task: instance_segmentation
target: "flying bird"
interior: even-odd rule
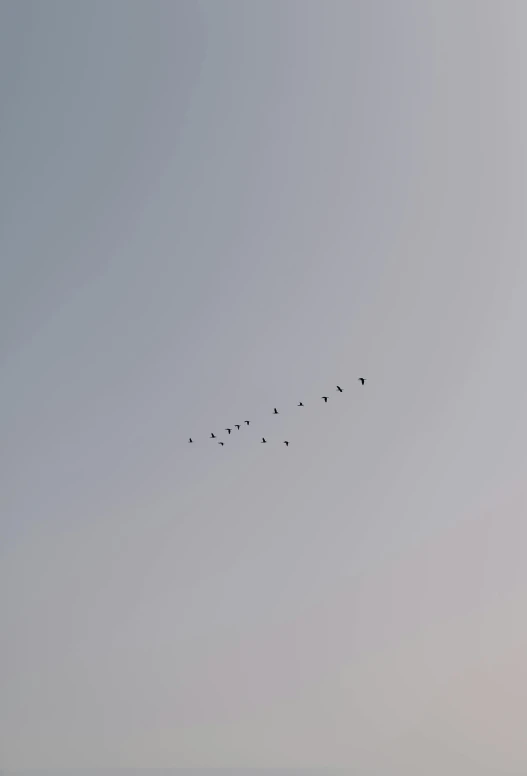
[[[338,392],[343,392],[343,389],[339,386],[337,385],[336,387]]]
[[[326,404],[328,400],[328,397],[326,396],[322,396],[324,397],[320,397],[325,401]]]
[[[250,422],[251,421],[246,420],[245,423],[245,424],[249,426]]]
[[[209,438],[216,438],[215,434],[211,432],[211,437]]]
[[[265,437],[264,439],[262,436],[262,442],[260,443],[266,443]]]
[[[302,407],[305,405],[301,402],[296,406],[301,407]]]
[[[217,443],[220,444],[218,445],[224,446],[224,442],[221,441]]]
[[[238,429],[236,430],[240,430],[240,424],[235,424],[235,427]]]
[[[193,442],[192,438],[189,438],[188,442],[190,443],[194,443]]]
[[[274,408],[273,414],[279,414],[277,408]]]
[[[232,430],[233,429],[228,428],[224,429],[227,431],[229,435],[230,435],[230,434]]]
[[[358,377],[358,381],[363,385],[365,384],[366,378],[364,378],[360,377],[359,379]]]
[[[289,446],[289,442],[288,441],[284,441],[284,444],[287,446]]]

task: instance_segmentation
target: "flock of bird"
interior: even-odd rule
[[[366,378],[361,377],[357,379],[364,387],[366,380]],[[218,439],[215,433],[211,432],[209,439]],[[242,424],[234,424],[233,427],[240,431]],[[337,385],[336,388],[337,392],[343,393],[343,388]],[[326,403],[328,402],[329,396],[322,396],[321,399]],[[234,428],[226,428],[225,431],[230,435]],[[280,413],[276,407],[273,410],[273,415],[277,415]],[[261,439],[261,444],[266,444],[267,440],[263,436]],[[245,420],[244,423],[246,426],[250,426],[251,420]],[[283,443],[287,448],[289,445],[289,441],[284,439]],[[296,407],[304,407],[304,403],[300,401]],[[194,440],[190,437],[187,442],[193,445]],[[218,445],[223,446],[226,444],[222,441],[217,441]]]

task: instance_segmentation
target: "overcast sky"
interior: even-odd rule
[[[354,776],[506,776],[527,773],[527,603],[527,440],[527,218],[526,5],[520,0],[193,0],[0,0],[0,765],[6,769],[223,766],[344,767]],[[223,429],[248,419],[253,423],[228,438]]]

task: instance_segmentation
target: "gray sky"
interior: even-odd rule
[[[526,774],[527,610],[526,364],[527,290],[525,43],[527,8],[515,0],[363,0],[211,0],[207,2],[6,0],[0,3],[0,425],[1,439],[0,496],[0,764],[6,768],[222,766],[341,767],[358,776]],[[206,437],[248,417],[254,423],[221,448]]]

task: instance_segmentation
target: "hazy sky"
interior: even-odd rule
[[[527,773],[527,562],[527,361],[527,175],[527,6],[520,0],[207,0],[4,0],[0,2],[0,765],[7,769],[184,766],[342,766],[355,776],[506,776]],[[221,447],[207,437],[247,418],[254,422]]]

